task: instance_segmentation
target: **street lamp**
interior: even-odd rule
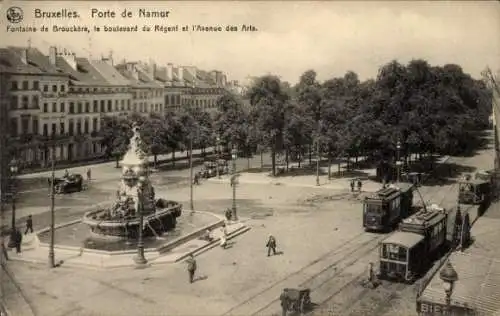
[[[145,176],[139,176],[138,181],[138,210],[139,219],[138,234],[137,255],[134,259],[135,263],[140,266],[145,265],[147,261],[144,255],[143,227],[144,225],[144,211],[143,213],[144,205],[144,188],[146,180]]]
[[[52,268],[56,267],[55,260],[54,246],[55,242],[55,147],[52,147],[51,168],[51,184],[50,188],[51,206],[50,211],[51,215],[50,228],[50,232],[49,257],[49,267]]]
[[[231,179],[233,192],[232,203],[232,217],[235,222],[237,219],[236,199],[236,181],[237,183],[236,176],[236,167],[237,151],[234,147],[232,150],[232,174],[232,181]]]
[[[450,310],[451,302],[451,296],[454,288],[454,284],[458,279],[458,275],[457,273],[451,264],[449,260],[448,260],[443,269],[441,269],[439,276],[440,278],[443,282],[443,287],[445,291],[446,297],[446,304],[448,311]]]
[[[193,189],[194,184],[193,173],[193,162],[192,158],[193,144],[193,138],[192,134],[190,134],[189,139],[189,158],[190,178],[190,204],[191,214],[193,213],[194,209],[193,193],[194,187]]]
[[[10,240],[9,241],[8,247],[13,248],[15,247],[16,243],[16,232],[15,234],[16,228],[16,177],[18,170],[18,163],[17,161],[14,157],[11,162],[9,164],[9,168],[11,176],[11,205],[12,209],[11,228]]]
[[[220,158],[219,153],[220,142],[220,138],[218,135],[216,138],[216,166],[217,178],[220,179],[219,165],[218,162]]]
[[[396,147],[397,149],[397,159],[396,163],[397,167],[397,181],[399,184],[400,180],[400,155],[401,143],[398,139]]]

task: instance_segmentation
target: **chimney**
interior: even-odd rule
[[[221,72],[221,83],[223,87],[226,86],[227,86],[227,78],[226,74],[225,74]]]
[[[216,71],[216,82],[217,86],[221,86],[222,84],[222,73],[220,71]]]
[[[217,71],[213,70],[210,72],[210,76],[212,80],[216,83],[217,83]]]
[[[173,65],[172,63],[168,63],[166,69],[167,75],[166,73],[167,81],[172,81],[173,77]]]
[[[65,52],[63,56],[64,60],[69,64],[72,69],[76,70],[77,68],[77,63],[75,54],[65,50]]]
[[[178,66],[178,73],[177,71],[178,76],[178,80],[182,82],[184,79],[183,80],[184,68],[182,66]]]
[[[28,63],[28,50],[25,48],[24,47],[21,51],[20,55],[21,55],[20,57],[23,63],[26,64]]]
[[[153,77],[153,79],[156,79],[157,75],[157,71],[158,71],[156,63],[153,62],[151,65],[151,73]]]
[[[56,66],[57,48],[55,46],[51,46],[49,49],[49,63],[54,66]]]

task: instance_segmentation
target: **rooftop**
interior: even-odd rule
[[[449,260],[456,271],[458,275],[458,280],[455,284],[451,299],[451,305],[472,308],[477,312],[484,315],[492,315],[500,310],[500,261],[482,256],[459,252],[455,252],[450,255]],[[445,294],[438,270],[420,296],[419,301],[440,304],[445,304]]]
[[[70,66],[64,58],[59,55],[56,59],[56,65],[64,72],[70,75],[71,81],[74,84],[79,85],[83,84],[104,85],[110,85],[90,63],[87,58],[75,58],[77,64],[76,69]]]
[[[17,53],[15,49],[7,48],[0,48],[0,64],[2,71],[6,71],[18,73],[23,74],[41,74],[45,72],[38,67],[30,63],[24,63],[21,58],[21,56]]]
[[[118,70],[107,62],[102,60],[95,60],[91,61],[92,66],[100,73],[100,74],[106,81],[113,85],[128,85],[129,81],[123,76],[122,76]]]

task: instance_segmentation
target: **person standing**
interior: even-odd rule
[[[355,182],[353,178],[350,182],[351,192],[354,192],[355,184]]]
[[[69,172],[66,168],[64,175],[64,178],[68,178],[69,176]]]
[[[188,266],[188,270],[190,284],[194,282],[194,277],[197,267],[197,265],[196,260],[195,260],[193,255],[191,254],[187,260]]]
[[[8,262],[9,259],[6,245],[5,244],[5,238],[3,237],[1,237],[0,244],[1,250],[3,255]]]
[[[275,240],[274,236],[270,235],[267,243],[266,246],[268,249],[267,256],[269,257],[271,253],[272,250],[274,256],[275,254],[276,256],[276,245],[277,247],[276,238]]]
[[[222,234],[220,238],[220,246],[224,249],[226,249],[227,243],[227,230],[225,225],[223,225],[222,232]]]
[[[15,234],[14,232],[15,241],[16,253],[19,254],[21,253],[22,235],[19,229],[15,228]]]
[[[287,315],[288,303],[288,289],[284,289],[280,296],[281,305],[282,309],[282,316],[286,316]]]
[[[90,181],[91,179],[91,168],[88,168],[87,171],[87,180]]]
[[[26,220],[26,229],[24,234],[26,235],[28,232],[29,230],[32,234],[34,230],[33,229],[33,224],[32,215],[30,214]]]
[[[361,192],[362,188],[362,183],[361,179],[358,179],[357,181],[358,191]]]

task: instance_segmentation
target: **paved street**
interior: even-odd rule
[[[188,283],[185,263],[153,266],[144,271],[131,268],[117,268],[110,271],[95,271],[61,267],[50,271],[44,266],[15,262],[9,266],[37,315],[123,315],[127,314],[148,315],[224,315],[270,315],[279,313],[278,295],[284,287],[306,286],[312,288],[312,301],[319,304],[314,313],[318,315],[356,315],[365,314],[376,315],[415,314],[413,288],[388,285],[376,291],[368,291],[359,285],[365,275],[367,263],[377,259],[376,245],[384,236],[363,232],[361,225],[361,201],[348,191],[348,181],[344,179],[333,181],[338,184],[327,189],[310,186],[315,176],[308,176],[306,186],[266,184],[262,183],[241,183],[237,189],[239,214],[252,229],[234,240],[227,251],[217,247],[197,257],[200,279],[192,285]],[[206,181],[195,187],[195,209],[220,213],[231,204],[231,189],[228,184],[215,181]],[[423,198],[451,208],[455,205],[456,185],[451,181],[421,187]],[[451,159],[458,165],[489,169],[492,165],[492,157],[490,149],[472,157]],[[189,188],[185,185],[167,185],[163,194],[188,206]],[[277,237],[279,255],[267,257],[265,244],[269,233]],[[111,194],[116,187],[111,180],[89,189]],[[32,315],[13,302],[8,307],[18,315]],[[180,177],[187,178],[185,170],[178,172]],[[173,178],[177,171],[166,175]],[[79,193],[74,196],[84,196],[88,193]]]

